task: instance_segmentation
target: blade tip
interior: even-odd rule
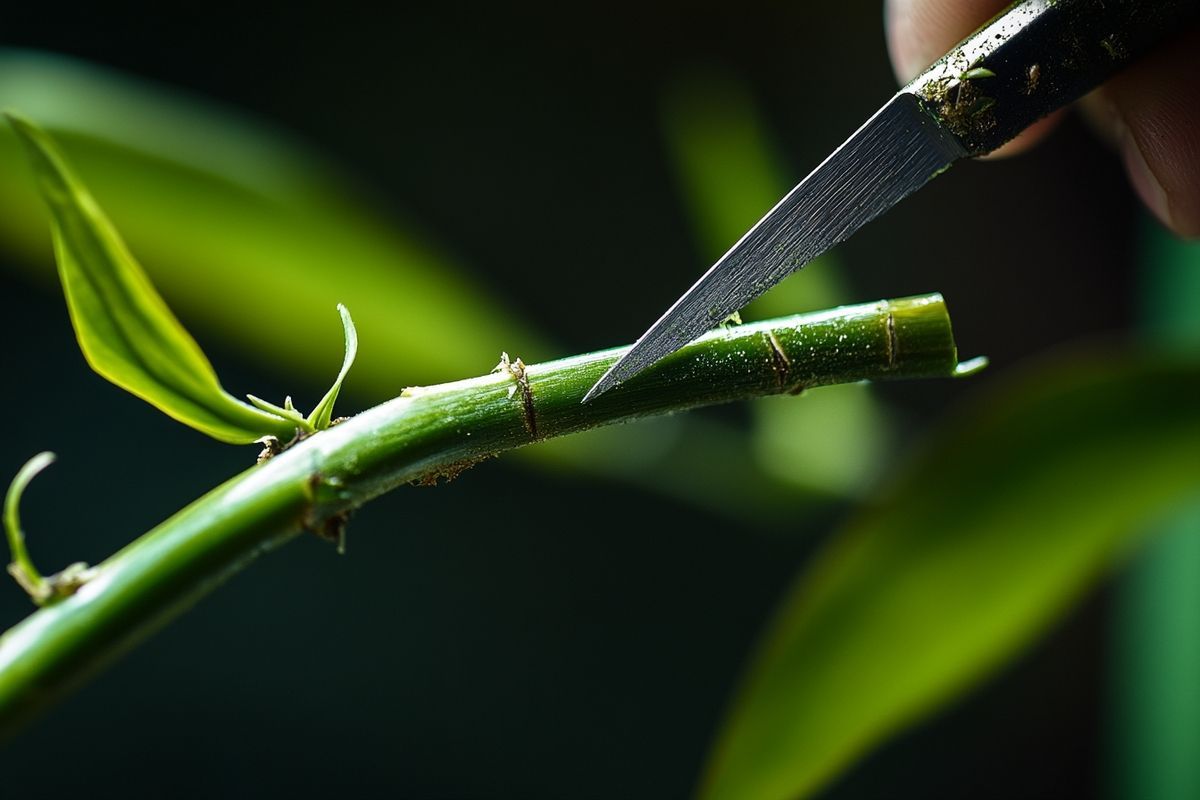
[[[606,383],[607,373],[591,387],[581,400],[581,404],[586,404],[592,400],[605,392],[611,387]]]
[[[617,368],[623,359],[618,359],[596,382],[588,391],[581,400],[581,404],[586,404],[615,386],[621,382],[615,375]]]

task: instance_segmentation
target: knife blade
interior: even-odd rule
[[[1160,41],[1200,18],[1200,0],[1025,0],[1015,3],[959,44],[894,96],[760,220],[687,290],[590,389],[583,402],[602,394],[678,350],[926,184],[961,159],[986,154],[1010,140],[1032,123],[1082,96]]]

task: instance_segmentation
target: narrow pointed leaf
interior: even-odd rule
[[[880,505],[865,512],[832,540],[786,597],[754,661],[710,759],[701,797],[778,800],[809,796],[884,738],[961,694],[1047,629],[1102,574],[1128,551],[1151,520],[1200,489],[1200,413],[1200,364],[1193,360],[1151,362],[1107,351],[1084,361],[1059,361],[985,404],[968,410],[896,479]]]
[[[42,196],[50,210],[55,254],[71,317],[83,355],[96,372],[174,418],[221,441],[247,444],[266,434],[290,436],[293,424],[245,404],[225,392],[199,346],[173,315],[102,210],[70,168],[50,137],[29,121],[10,113],[8,118],[28,152]]]
[[[308,419],[308,424],[318,431],[328,428],[331,422],[333,409],[343,382],[351,367],[356,357],[358,345],[357,334],[353,321],[346,307],[339,303],[337,307],[343,325],[345,342],[345,352],[342,366],[334,383],[310,415]]]

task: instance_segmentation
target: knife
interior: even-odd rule
[[[884,212],[961,159],[991,152],[1043,117],[1082,96],[1161,41],[1200,18],[1200,0],[1025,0],[1015,3],[956,46],[893,97],[731,247],[590,389],[583,402],[602,394],[692,341]]]

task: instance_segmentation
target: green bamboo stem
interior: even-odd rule
[[[616,349],[526,367],[518,361],[489,375],[446,384],[406,389],[401,396],[309,438],[218,487],[94,568],[87,582],[73,594],[39,610],[0,637],[0,737],[8,735],[59,696],[260,555],[305,530],[336,537],[349,511],[404,483],[449,477],[482,458],[535,441],[612,423],[704,405],[860,380],[946,376],[962,373],[944,303],[938,294],[855,306],[713,331],[615,391],[583,406],[580,398],[624,350]]]

